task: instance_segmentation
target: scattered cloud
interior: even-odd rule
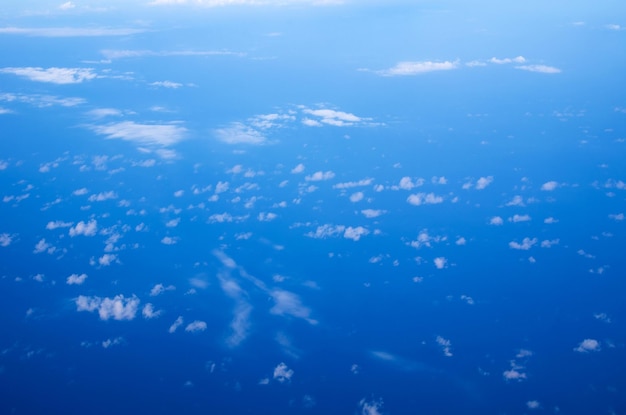
[[[43,108],[59,105],[65,107],[71,107],[83,104],[87,101],[83,98],[69,97],[65,97],[61,98],[56,96],[35,94],[0,93],[0,101],[25,103],[36,107]]]
[[[142,314],[145,319],[150,319],[155,318],[161,315],[162,311],[161,310],[157,311],[154,310],[154,305],[150,303],[146,303],[148,304],[145,304],[142,310]]]
[[[437,336],[436,339],[437,344],[441,347],[443,352],[446,357],[452,357],[453,355],[451,351],[451,341],[442,337],[443,336]]]
[[[513,249],[522,250],[528,250],[538,242],[537,238],[529,238],[527,237],[522,240],[522,243],[517,243],[519,242],[513,241],[509,242],[509,247]]]
[[[477,181],[475,188],[478,190],[482,190],[486,188],[487,186],[493,182],[493,176],[490,176],[486,177],[480,177]]]
[[[103,192],[96,194],[91,195],[88,199],[88,201],[93,202],[99,202],[113,199],[117,199],[118,197],[117,193],[113,191],[106,191],[108,192]]]
[[[509,222],[513,222],[514,223],[531,221],[531,217],[527,214],[522,215],[516,214],[512,217],[510,217],[508,218]]]
[[[270,310],[270,314],[285,316],[285,315],[303,319],[307,321],[311,324],[317,324],[317,321],[310,318],[311,310],[308,308],[302,305],[300,298],[292,292],[280,289],[276,289],[269,292],[275,304]]]
[[[274,368],[273,375],[273,379],[281,383],[289,382],[293,376],[294,372],[291,368],[290,370],[285,363],[281,362]]]
[[[267,143],[267,139],[263,133],[247,125],[240,122],[234,122],[228,127],[215,130],[216,137],[221,141],[228,144],[245,144],[258,145]]]
[[[625,219],[625,215],[624,213],[620,213],[618,214],[609,214],[608,217],[613,220],[618,221],[622,221]]]
[[[297,174],[302,173],[305,169],[305,168],[304,164],[300,163],[291,170],[292,175],[293,174]]]
[[[548,74],[552,74],[561,73],[561,69],[552,66],[542,65],[523,65],[521,66],[517,66],[514,68],[518,69],[533,72]]]
[[[314,125],[309,122],[308,125],[313,126],[317,126],[318,123],[339,127],[352,126],[370,119],[364,119],[353,114],[330,109],[311,109],[305,108],[302,112],[317,118]]]
[[[97,221],[93,219],[86,223],[83,221],[78,222],[75,226],[69,228],[69,233],[70,237],[81,235],[88,236],[94,236],[97,231]]]
[[[91,129],[97,134],[106,136],[107,139],[120,139],[137,143],[141,146],[156,147],[168,147],[176,144],[185,138],[187,134],[187,129],[183,127],[177,122],[165,124],[143,124],[130,121],[121,122],[102,125],[91,126]]]
[[[321,171],[317,171],[311,175],[306,176],[305,179],[307,181],[322,181],[331,179],[335,177],[335,173],[331,171],[327,171],[325,172]]]
[[[170,327],[169,326],[168,332],[170,333],[174,333],[184,322],[182,315],[181,317],[180,315]]]
[[[433,261],[437,269],[443,269],[445,268],[448,261],[447,260],[445,257],[438,257],[433,260]]]
[[[145,29],[123,28],[88,28],[66,27],[31,28],[18,27],[4,27],[0,29],[0,34],[15,35],[22,35],[34,37],[92,37],[115,36],[126,36],[145,32]]]
[[[12,242],[13,240],[13,236],[7,233],[3,233],[1,234],[0,235],[0,247],[5,247],[9,246]]]
[[[149,295],[153,297],[161,294],[167,291],[172,291],[176,289],[176,287],[172,285],[164,286],[164,285],[160,283],[153,286],[153,287],[150,291]]]
[[[574,347],[574,351],[581,353],[586,353],[598,351],[600,350],[600,344],[597,340],[593,339],[584,339],[575,349]]]
[[[158,82],[153,82],[148,85],[154,86],[175,89],[179,88],[183,86],[183,84],[170,81],[156,81]]]
[[[425,204],[438,204],[443,202],[443,196],[438,196],[433,193],[419,193],[417,194],[412,194],[407,198],[407,202],[412,205],[419,206]]]
[[[46,226],[47,231],[48,230],[54,230],[60,228],[64,228],[73,226],[73,222],[55,221],[50,221]]]
[[[559,183],[555,181],[548,181],[541,186],[541,190],[544,191],[552,191],[559,187]]]
[[[58,84],[72,84],[81,83],[93,79],[97,77],[92,68],[63,68],[53,67],[45,69],[40,67],[8,67],[6,68],[1,68],[0,73],[11,74],[26,78],[32,81],[53,83]]]
[[[378,209],[377,210],[373,209],[365,209],[360,211],[366,218],[374,218],[378,217],[387,212],[386,210],[382,210]]]
[[[382,415],[383,402],[381,398],[381,400],[377,400],[367,401],[366,399],[362,399],[358,405],[359,411],[359,415]]]
[[[390,68],[382,70],[374,71],[373,72],[381,76],[391,77],[394,76],[408,76],[422,74],[429,72],[451,70],[459,67],[459,61],[444,61],[440,62],[426,61],[403,61]]]
[[[67,277],[66,282],[69,285],[82,285],[87,278],[87,274],[82,273],[84,274],[73,274]]]
[[[521,63],[525,63],[526,59],[522,56],[518,56],[514,58],[508,58],[498,59],[500,58],[492,57],[489,61],[490,63],[499,64]]]
[[[115,320],[131,320],[135,318],[140,300],[135,296],[126,299],[123,295],[118,295],[112,298],[105,297],[105,298],[85,296],[82,295],[75,299],[75,303],[77,307],[77,311],[86,311],[90,312],[97,311],[101,320],[107,320],[111,318]]]
[[[207,323],[203,321],[195,320],[187,325],[185,329],[185,331],[190,332],[200,332],[206,330],[207,326]]]

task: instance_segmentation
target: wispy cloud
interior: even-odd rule
[[[158,147],[168,147],[178,143],[186,137],[187,133],[187,129],[176,122],[165,124],[144,124],[131,121],[125,121],[123,122],[93,126],[89,127],[98,134],[106,136],[107,139],[120,139],[135,142],[141,146]]]
[[[314,6],[321,6],[340,5],[345,2],[342,0],[154,0],[148,4],[153,6],[174,5],[191,5],[209,7],[219,7],[240,5],[263,6],[285,6],[293,4],[308,4]]]
[[[40,108],[49,107],[57,105],[65,107],[71,107],[86,103],[86,100],[82,98],[70,97],[60,97],[48,95],[12,93],[0,93],[0,101],[9,102],[16,102],[29,104]]]
[[[221,141],[228,144],[246,144],[259,145],[267,142],[267,137],[259,131],[247,125],[240,122],[235,122],[230,124],[230,126],[215,130],[216,137]]]
[[[125,28],[108,28],[104,27],[98,28],[57,27],[38,28],[8,27],[0,28],[0,34],[17,35],[22,35],[36,37],[91,37],[114,36],[126,36],[145,32],[145,29]]]
[[[409,76],[422,74],[437,71],[443,71],[457,69],[459,66],[459,61],[403,61],[388,69],[371,71],[381,76],[391,77],[392,76]]]
[[[40,67],[9,67],[5,68],[1,68],[0,73],[11,74],[26,78],[32,81],[53,83],[58,84],[72,84],[81,83],[85,81],[93,79],[97,77],[92,68],[65,68],[53,67],[44,69]]]
[[[554,74],[562,72],[561,69],[552,66],[542,65],[523,65],[521,66],[517,66],[514,68],[518,69],[533,72],[548,74]]]
[[[142,50],[124,50],[106,49],[99,52],[108,60],[148,57],[177,57],[186,56],[191,57],[220,56],[246,56],[243,53],[224,50],[194,50],[164,51]]]

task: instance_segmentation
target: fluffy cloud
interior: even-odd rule
[[[97,221],[93,219],[86,223],[83,221],[78,222],[74,227],[70,227],[69,231],[69,235],[72,237],[80,235],[89,236],[94,236],[97,231]]]
[[[350,201],[354,203],[361,201],[364,197],[364,193],[362,192],[356,192],[349,196]]]
[[[437,269],[444,269],[447,263],[447,259],[444,257],[438,257],[433,260],[433,261]]]
[[[73,222],[55,221],[51,221],[46,225],[46,229],[50,230],[54,230],[60,228],[71,227],[73,224]]]
[[[132,320],[136,315],[140,301],[135,295],[127,299],[122,295],[118,295],[112,298],[102,298],[95,296],[91,297],[80,295],[75,301],[77,307],[77,311],[86,311],[90,312],[97,311],[101,320],[107,320],[111,318],[115,320]]]
[[[446,357],[452,357],[453,355],[451,351],[451,344],[450,340],[446,339],[441,336],[436,336],[436,341],[439,346],[441,346],[443,352]]]
[[[359,411],[359,415],[382,415],[383,402],[382,400],[372,401],[367,401],[363,399],[358,403]]]
[[[335,173],[331,171],[327,171],[325,172],[321,171],[317,171],[311,175],[306,176],[305,179],[307,181],[320,181],[327,180],[331,179],[335,177]]]
[[[150,296],[157,296],[161,294],[166,291],[172,291],[176,289],[176,287],[172,285],[167,286],[167,287],[160,283],[158,284],[157,284],[152,288],[150,292]]]
[[[302,305],[300,298],[295,294],[289,291],[278,289],[270,291],[270,295],[276,304],[270,309],[270,313],[277,315],[285,316],[285,315],[303,319],[307,321],[311,324],[317,324],[317,321],[310,318],[311,310],[308,308]]]
[[[309,122],[304,121],[305,125],[314,126],[318,126],[319,123],[339,127],[352,126],[365,120],[353,114],[329,109],[319,109],[313,110],[304,108],[303,113],[317,117],[317,120],[309,120]]]
[[[385,70],[373,71],[378,75],[390,77],[391,76],[403,76],[416,75],[436,71],[440,71],[456,69],[459,65],[459,61],[445,61],[441,62],[425,61],[405,61],[397,63],[394,67]]]
[[[305,168],[304,164],[300,163],[291,170],[291,173],[294,174],[302,173],[305,169]]]
[[[412,205],[419,206],[423,204],[438,204],[443,202],[443,197],[435,195],[434,193],[419,193],[415,194],[411,194],[407,199],[407,202]]]
[[[514,216],[509,218],[508,220],[511,222],[515,223],[522,222],[530,221],[531,219],[531,217],[527,214],[523,215],[515,214]]]
[[[228,127],[215,130],[216,137],[221,141],[227,144],[245,144],[258,145],[266,143],[267,139],[264,134],[253,128],[239,122],[235,122]]]
[[[487,186],[493,182],[493,176],[490,176],[486,177],[480,177],[477,181],[475,188],[478,190],[482,190],[486,188]]]
[[[575,351],[581,353],[586,353],[594,351],[599,351],[600,349],[600,344],[597,340],[593,339],[585,339],[575,348],[574,349]]]
[[[509,247],[513,249],[522,250],[528,250],[534,245],[538,242],[537,238],[529,238],[527,237],[522,240],[522,244],[514,241],[509,242]]]
[[[70,84],[81,83],[84,81],[93,79],[97,77],[92,68],[60,68],[54,67],[45,69],[38,67],[22,67],[20,68],[10,67],[0,69],[0,73],[12,74],[26,78],[32,81],[53,83],[58,84]]]
[[[176,89],[183,86],[183,84],[169,81],[156,81],[158,82],[153,82],[148,85],[154,86],[167,88]]]
[[[514,58],[505,58],[501,59],[494,57],[492,57],[489,61],[490,63],[499,64],[520,63],[525,63],[526,59],[522,56],[518,56]]]
[[[118,197],[117,193],[113,191],[106,191],[108,192],[103,192],[96,194],[91,195],[88,199],[88,201],[92,202],[96,202],[104,201],[112,199],[117,199]]]
[[[555,181],[550,181],[545,183],[541,186],[541,190],[544,191],[552,191],[556,189],[559,185],[559,183]]]
[[[12,235],[11,235],[7,233],[4,233],[0,234],[0,247],[5,247],[9,246],[12,242],[13,238]]]
[[[360,210],[362,211],[360,212],[367,218],[375,218],[387,212],[386,210],[379,210],[369,209]]]
[[[84,274],[73,274],[67,277],[66,282],[69,285],[82,285],[87,278],[87,274],[82,273]]]
[[[142,310],[142,314],[144,318],[149,319],[155,318],[159,316],[162,312],[161,310],[157,311],[154,310],[154,305],[150,303],[146,303],[148,304],[145,304]]]
[[[294,373],[294,371],[288,368],[286,364],[281,362],[275,368],[273,372],[273,378],[279,382],[281,383],[288,382],[290,381]]]
[[[182,316],[179,316],[175,321],[169,328],[168,331],[169,333],[173,333],[182,325],[184,321]]]

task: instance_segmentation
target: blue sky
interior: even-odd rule
[[[39,413],[109,412],[391,414],[438,413],[621,413],[625,411],[623,291],[626,196],[624,83],[626,7],[619,1],[498,4],[488,1],[176,1],[34,1],[12,2],[0,8],[0,182],[0,309],[5,329],[0,337],[0,385],[6,392],[0,412]]]

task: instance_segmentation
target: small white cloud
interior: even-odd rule
[[[443,202],[443,196],[438,196],[433,193],[419,193],[417,194],[412,194],[407,198],[407,202],[412,205],[419,206],[425,204],[438,204]]]
[[[366,120],[353,114],[330,109],[318,109],[314,110],[308,109],[303,109],[303,113],[318,117],[319,120],[311,120],[304,125],[315,126],[319,126],[323,124],[339,127],[351,126],[365,121]],[[313,121],[313,123],[309,122]]]
[[[89,37],[112,36],[126,36],[145,32],[145,29],[140,29],[122,28],[118,29],[110,28],[96,28],[98,27],[88,28],[60,27],[34,28],[6,27],[0,29],[0,34],[22,35],[36,37]]]
[[[522,240],[522,244],[514,241],[509,242],[509,247],[513,249],[522,250],[528,250],[538,242],[537,238],[529,238],[527,237]]]
[[[556,74],[561,72],[562,71],[558,68],[550,66],[542,65],[524,65],[520,66],[516,66],[516,70],[517,69],[533,72],[548,74]]]
[[[5,247],[9,246],[12,242],[13,240],[13,236],[7,233],[3,233],[1,234],[0,235],[0,247]]]
[[[509,218],[509,222],[518,223],[518,222],[522,222],[531,221],[531,217],[527,214],[523,215],[515,214],[514,216]]]
[[[281,362],[274,368],[273,375],[273,379],[274,379],[281,383],[289,382],[294,374],[293,370],[288,368],[286,364]]]
[[[358,403],[359,411],[359,415],[382,415],[383,401],[381,400],[365,401],[367,400],[363,399]]]
[[[335,173],[331,171],[327,171],[325,172],[321,171],[317,171],[311,175],[306,176],[305,179],[307,181],[318,181],[329,180],[335,177]]]
[[[157,311],[154,310],[154,305],[150,303],[146,303],[148,304],[145,304],[142,310],[142,314],[145,319],[150,319],[155,318],[161,315],[162,311],[161,310]]]
[[[421,187],[424,183],[424,179],[420,178],[418,179],[414,182],[410,177],[406,176],[402,177],[399,183],[399,188],[405,190],[410,190],[416,187]]]
[[[117,255],[113,254],[104,254],[104,255],[98,258],[98,264],[102,266],[108,266],[112,264],[114,262],[118,262],[117,257]]]
[[[482,190],[486,188],[487,186],[493,182],[493,176],[490,176],[486,177],[480,177],[477,181],[475,188],[478,190]]]
[[[357,227],[347,227],[344,232],[344,238],[349,239],[353,239],[351,240],[357,241],[363,236],[367,235],[371,232],[363,227],[359,226]]]
[[[526,401],[526,405],[528,409],[539,409],[541,406],[539,401],[536,400]]]
[[[206,330],[207,326],[207,322],[197,320],[190,323],[186,326],[185,331],[190,332],[200,332]]]
[[[441,62],[425,61],[405,61],[397,63],[394,67],[385,70],[373,71],[379,75],[388,77],[395,76],[408,76],[421,74],[436,71],[442,71],[455,69],[459,67],[459,61],[445,61]]]
[[[270,212],[260,212],[257,217],[258,220],[262,222],[269,222],[277,218],[278,216],[277,214]]]
[[[291,170],[291,173],[294,174],[302,173],[305,169],[305,168],[304,164],[300,163]]]
[[[216,137],[221,141],[227,144],[244,144],[259,145],[267,142],[267,138],[260,132],[240,122],[236,122],[227,127],[215,130]]]
[[[104,297],[106,298],[84,296],[80,295],[75,301],[77,307],[77,311],[86,311],[90,312],[97,311],[101,320],[107,320],[111,318],[115,320],[131,320],[135,317],[140,301],[135,295],[127,299],[122,295],[118,295],[112,298]]]
[[[48,230],[54,230],[60,228],[71,227],[73,224],[73,222],[55,221],[50,221],[46,226],[47,231]]]
[[[91,195],[88,199],[88,201],[93,202],[99,202],[113,199],[117,199],[118,197],[117,193],[113,191],[106,191],[108,192],[103,192],[96,194]]]
[[[548,181],[541,186],[541,190],[544,191],[552,191],[559,187],[559,183],[555,181]]]
[[[609,214],[608,217],[616,221],[622,221],[626,218],[625,217],[624,213],[621,213],[617,214]]]
[[[350,201],[354,203],[361,201],[364,197],[364,193],[362,192],[356,192],[349,196]]]
[[[166,236],[161,239],[161,243],[167,245],[173,245],[177,243],[179,238]]]
[[[451,341],[442,337],[443,336],[437,336],[436,341],[438,345],[440,345],[446,357],[452,357],[453,355],[451,351]]]
[[[188,130],[177,123],[161,124],[146,124],[136,123],[132,121],[124,121],[107,125],[92,126],[91,129],[98,134],[106,136],[107,139],[120,139],[137,143],[142,146],[157,147],[166,147],[174,145],[184,139]]]
[[[87,274],[82,273],[84,274],[73,274],[67,277],[66,282],[69,285],[82,285],[87,278]]]
[[[461,245],[466,245],[467,242],[465,238],[463,237],[459,237],[455,242],[456,245],[463,246]]]
[[[180,315],[170,327],[169,326],[168,332],[170,333],[174,333],[184,322],[182,315],[181,317]]]
[[[558,220],[552,217],[547,217],[549,218],[544,219],[544,223],[547,224],[553,224],[558,222]]]
[[[114,345],[119,345],[124,343],[124,338],[122,337],[118,337],[113,339],[108,339],[102,342],[102,347],[106,349]]]
[[[438,257],[433,260],[433,261],[437,269],[441,269],[445,268],[447,263],[447,259],[444,257]]]
[[[387,212],[388,211],[377,209],[379,210],[369,209],[360,210],[362,211],[360,212],[367,218],[374,218],[378,217]]]
[[[523,56],[518,56],[514,58],[505,58],[501,59],[494,57],[492,57],[489,61],[490,63],[499,64],[519,63],[523,63],[527,61],[526,60]]]
[[[60,68],[54,67],[45,69],[40,67],[23,67],[19,68],[13,67],[9,67],[0,69],[0,73],[12,74],[26,78],[32,81],[53,83],[58,84],[70,84],[81,83],[84,81],[93,79],[97,77],[92,68]]]
[[[175,89],[179,88],[183,86],[183,84],[169,81],[156,81],[158,82],[153,82],[148,85],[154,86],[168,88]]]
[[[176,287],[172,285],[166,286],[162,285],[164,284],[159,283],[154,286],[151,290],[149,295],[153,297],[161,294],[167,291],[172,291],[176,289]]]
[[[78,222],[74,227],[70,227],[69,231],[69,235],[72,237],[80,235],[89,236],[94,236],[97,231],[97,221],[93,219],[86,223],[83,221]]]
[[[600,344],[597,340],[593,339],[584,339],[574,350],[581,353],[586,353],[600,350]]]

